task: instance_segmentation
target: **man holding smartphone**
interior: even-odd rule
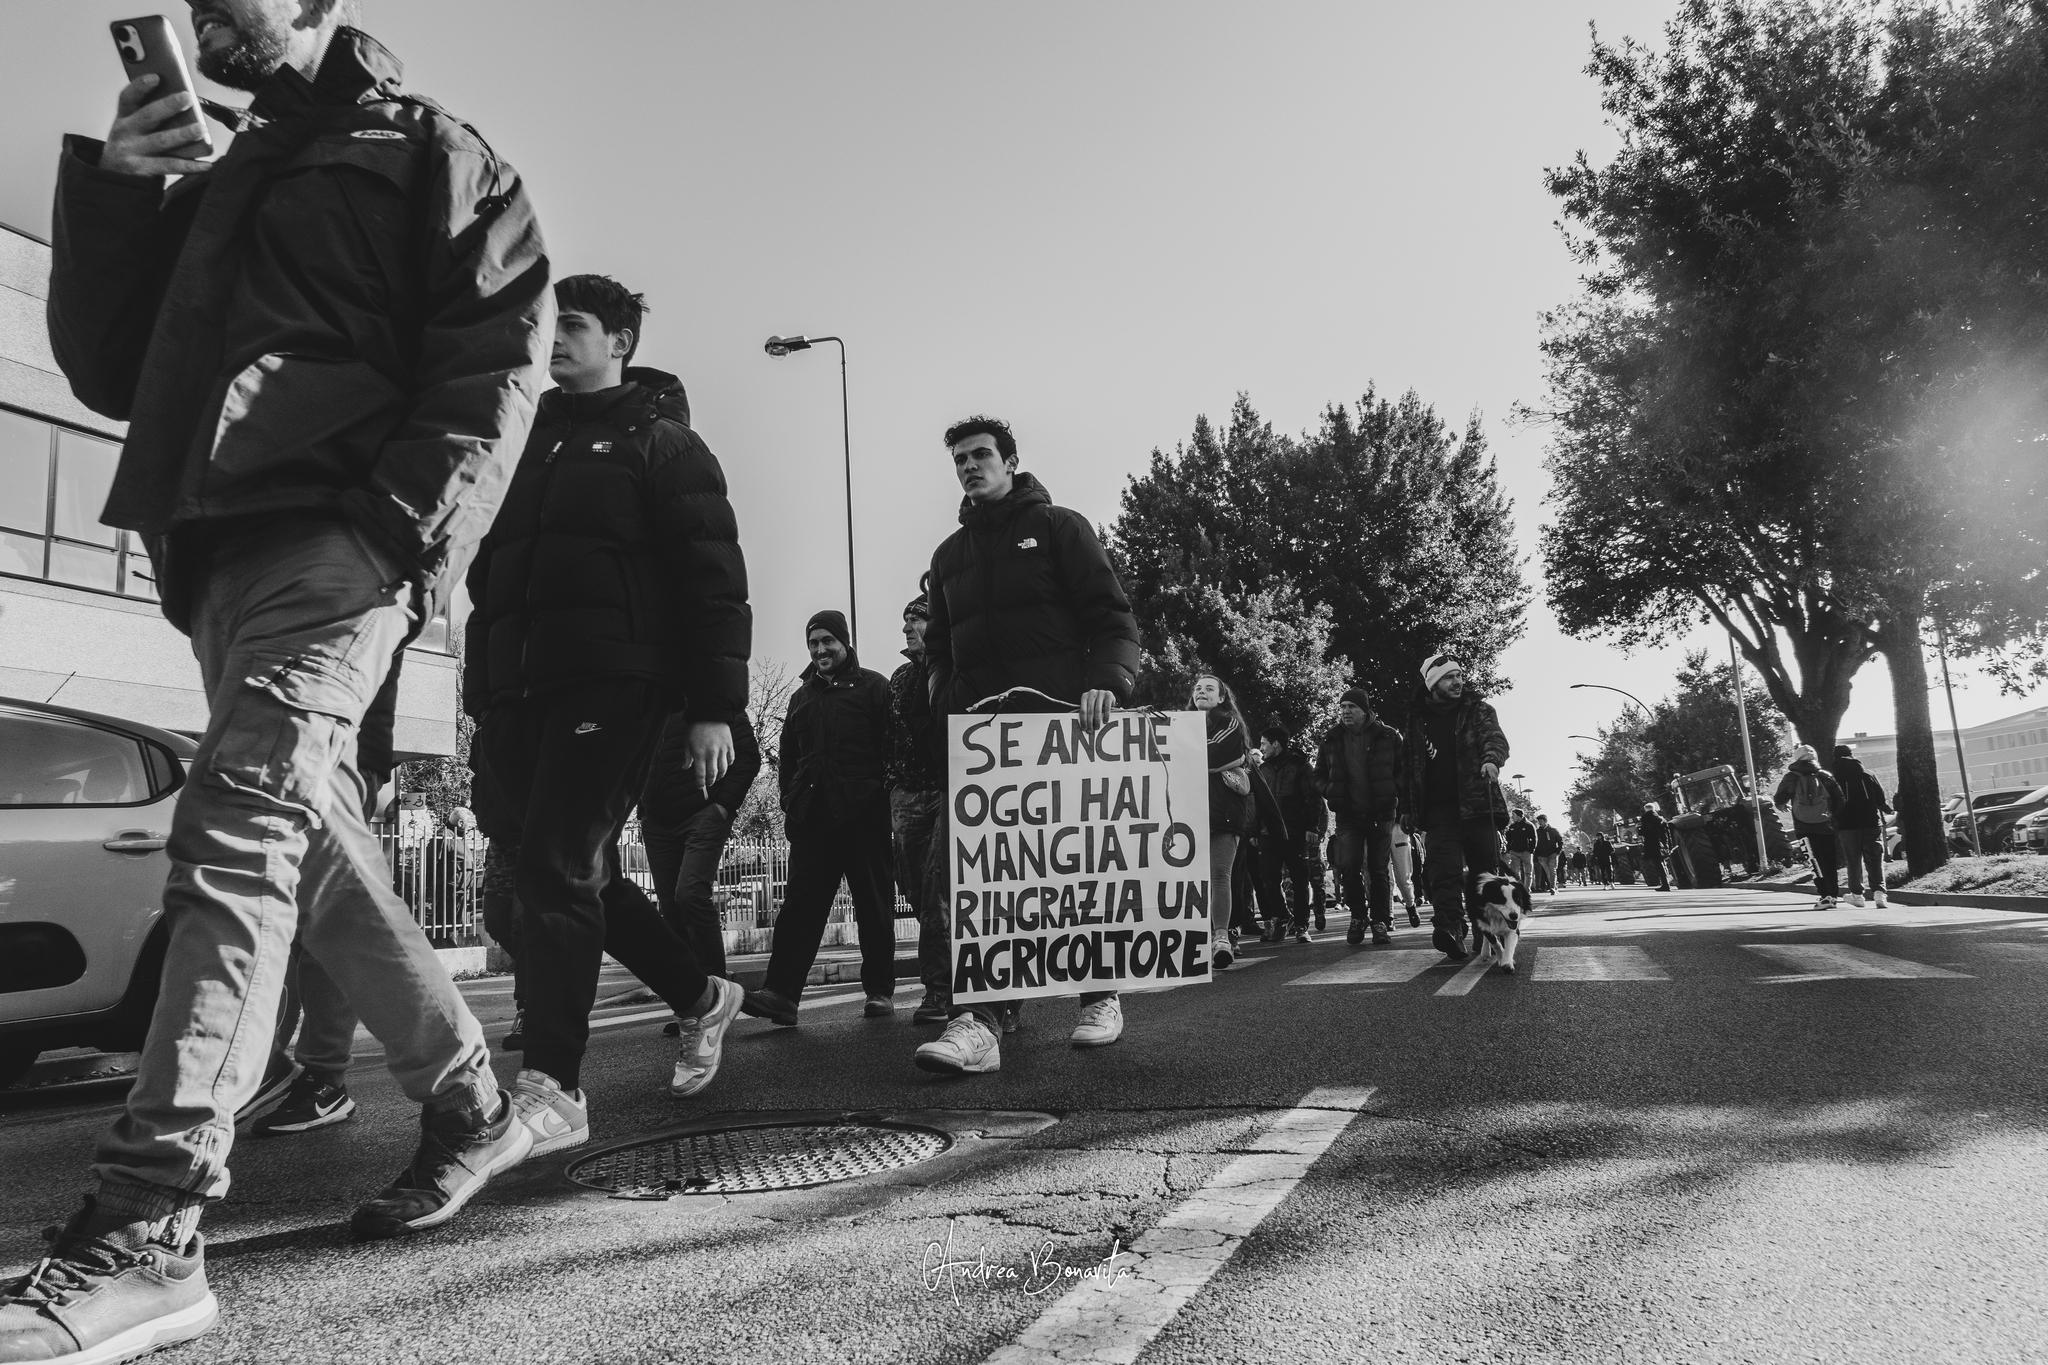
[[[260,1085],[295,934],[381,1041],[403,1092],[423,1106],[421,1142],[405,1170],[351,1219],[358,1237],[396,1236],[446,1222],[495,1174],[524,1159],[532,1140],[493,1078],[482,1031],[400,899],[364,819],[357,730],[400,648],[441,609],[494,517],[534,411],[554,316],[545,248],[521,179],[476,135],[433,103],[400,92],[397,59],[345,21],[340,0],[193,0],[202,72],[255,95],[230,150],[213,164],[193,159],[186,92],[153,99],[154,79],[129,83],[106,141],[66,138],[56,192],[48,315],[53,349],[79,399],[130,427],[102,521],[137,532],[151,551],[166,617],[193,640],[211,712],[172,822],[165,904],[170,936],[159,999],[126,1108],[98,1145],[98,1189],[30,1273],[0,1287],[0,1361],[116,1359],[204,1333],[217,1316],[197,1229],[202,1206],[226,1195],[234,1113]]]

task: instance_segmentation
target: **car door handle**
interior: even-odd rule
[[[167,836],[144,830],[122,831],[119,837],[103,842],[103,848],[112,851],[131,852],[144,852],[162,850],[167,846]]]

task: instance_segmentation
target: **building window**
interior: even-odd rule
[[[0,575],[40,579],[112,594],[148,599],[156,597],[153,571],[144,548],[133,534],[104,526],[98,520],[113,479],[119,453],[118,445],[0,408]]]

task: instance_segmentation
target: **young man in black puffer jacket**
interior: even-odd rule
[[[479,723],[473,746],[517,832],[516,896],[519,905],[525,1047],[514,1102],[541,1150],[586,1141],[589,1121],[578,1081],[602,956],[609,953],[664,999],[684,1023],[669,1093],[679,1098],[702,1090],[718,1069],[724,1032],[741,1005],[741,988],[708,975],[620,865],[617,835],[639,796],[658,735],[672,710],[685,711],[690,767],[708,790],[733,763],[732,723],[745,712],[751,636],[745,565],[721,467],[689,423],[681,382],[662,371],[626,367],[638,343],[645,301],[608,278],[586,275],[561,280],[551,373],[560,386],[547,393],[504,504],[471,570],[463,703]]]
[[[1291,729],[1277,723],[1268,725],[1261,734],[1260,749],[1263,761],[1259,771],[1279,808],[1288,835],[1277,857],[1278,875],[1292,883],[1291,928],[1298,942],[1305,942],[1312,911],[1318,930],[1324,926],[1325,908],[1319,850],[1328,821],[1328,809],[1315,785],[1311,762],[1294,741]]]
[[[799,1001],[843,879],[853,902],[862,961],[862,984],[868,1017],[888,1017],[894,1013],[894,931],[890,817],[886,783],[890,690],[887,678],[860,665],[844,614],[829,610],[816,613],[806,625],[806,645],[812,661],[791,697],[781,733],[778,776],[790,847],[788,880],[762,988],[747,993],[743,1012],[784,1025],[797,1024]]]
[[[1399,813],[1403,735],[1376,717],[1370,694],[1360,687],[1346,690],[1339,706],[1339,721],[1324,737],[1315,766],[1315,782],[1334,815],[1333,862],[1352,915],[1346,942],[1362,944],[1369,923],[1374,944],[1391,943],[1391,829]]]

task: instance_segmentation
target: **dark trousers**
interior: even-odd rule
[[[1390,865],[1392,853],[1391,834],[1385,821],[1360,821],[1341,813],[1336,819],[1331,848],[1333,865],[1345,898],[1354,916],[1366,908],[1370,922],[1385,925],[1391,923],[1392,891]]]
[[[1311,832],[1297,840],[1290,840],[1285,847],[1274,851],[1273,860],[1288,882],[1292,900],[1292,923],[1297,930],[1306,929],[1312,912],[1319,925],[1325,918],[1325,896],[1320,859],[1316,855],[1316,848],[1320,841],[1320,835]]]
[[[1592,866],[1592,875],[1605,886],[1611,886],[1614,881],[1614,871],[1611,859],[1594,859]]]
[[[818,950],[841,883],[846,883],[853,901],[862,960],[862,988],[867,995],[893,998],[895,987],[895,953],[893,895],[889,832],[878,811],[864,819],[791,834],[789,875],[782,906],[775,923],[774,946],[763,987],[791,1001],[799,999]]]
[[[927,872],[934,832],[945,797],[944,791],[917,792],[892,789],[890,798],[897,881],[914,910],[919,924],[918,952],[921,982],[941,999],[951,999],[951,946],[945,894],[929,892]]]
[[[698,966],[710,976],[727,976],[724,933],[716,897],[717,880],[722,855],[732,827],[732,815],[708,803],[679,823],[641,810],[641,828],[658,907],[672,931],[690,945]]]
[[[708,981],[689,948],[621,868],[616,838],[639,793],[665,713],[665,702],[639,680],[608,680],[522,701],[487,713],[474,742],[519,839],[515,874],[525,1026],[525,1065],[551,1075],[566,1089],[577,1088],[602,957],[608,952],[682,1016],[694,1016]]]
[[[1433,811],[1426,824],[1425,841],[1429,897],[1432,908],[1433,940],[1439,948],[1453,946],[1464,937],[1470,903],[1476,901],[1476,880],[1481,873],[1497,873],[1501,867],[1499,842],[1492,818],[1487,815],[1464,817],[1455,809]]]
[[[1260,836],[1246,841],[1247,851],[1240,855],[1249,861],[1250,880],[1256,900],[1259,918],[1265,921],[1270,930],[1287,924],[1289,916],[1283,889],[1283,841],[1269,836]]]
[[[1837,830],[1838,853],[1846,876],[1849,892],[1854,895],[1863,894],[1866,889],[1864,882],[1868,880],[1868,890],[1873,893],[1884,888],[1883,855],[1879,830],[1875,829]]]
[[[1642,847],[1642,875],[1646,886],[1650,883],[1649,873],[1653,869],[1657,872],[1660,889],[1670,890],[1669,870],[1665,858],[1665,852],[1660,844],[1646,843]],[[1832,848],[1831,837],[1829,843]]]
[[[1831,825],[1810,823],[1794,820],[1794,837],[1804,839],[1808,842],[1816,868],[1816,884],[1820,895],[1827,897],[1839,896],[1839,885],[1837,876],[1839,853],[1837,833]]]

